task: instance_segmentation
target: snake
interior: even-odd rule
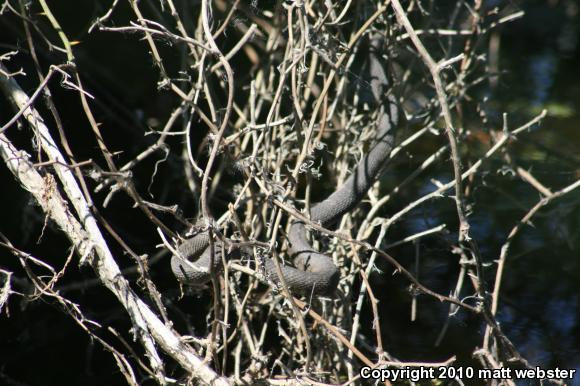
[[[380,34],[376,33],[369,38],[368,55],[362,67],[362,79],[358,88],[359,101],[367,104],[371,111],[377,111],[375,137],[368,152],[363,155],[345,182],[325,199],[311,207],[310,220],[325,227],[330,226],[348,212],[358,205],[380,174],[394,146],[395,131],[399,121],[399,110],[395,97],[389,91],[389,84],[381,51],[385,40]],[[286,287],[294,294],[304,296],[334,296],[340,277],[340,272],[330,256],[316,250],[310,243],[305,222],[295,218],[291,223],[288,235],[288,254],[294,263],[294,267],[285,264],[280,266]],[[210,233],[206,230],[198,233],[180,244],[171,259],[171,267],[174,275],[180,283],[194,287],[204,286],[211,278],[211,270],[218,271],[222,269],[222,260],[216,252],[221,248],[214,248],[213,259],[210,244]],[[269,256],[263,259],[264,276],[278,287],[282,286],[275,263]],[[219,247],[219,243],[214,243],[214,247]]]

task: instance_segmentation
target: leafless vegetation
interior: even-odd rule
[[[51,2],[4,1],[1,17],[11,19],[23,38],[12,51],[2,46],[0,85],[4,103],[10,102],[14,115],[1,118],[0,154],[15,178],[1,184],[18,184],[32,194],[47,222],[55,223],[70,241],[58,252],[67,258],[57,266],[46,256],[34,256],[1,234],[0,246],[22,265],[17,270],[1,269],[0,306],[9,315],[9,298],[21,297],[55,302],[112,355],[128,384],[142,384],[147,377],[159,383],[250,384],[360,384],[359,367],[452,366],[457,358],[452,356],[435,363],[399,360],[384,342],[383,321],[390,316],[380,310],[390,295],[377,292],[375,276],[401,277],[409,288],[412,320],[425,302],[434,304],[452,319],[462,314],[477,318],[486,330],[472,354],[483,368],[529,365],[496,320],[510,244],[537,212],[580,186],[579,180],[565,187],[549,188],[523,168],[516,169],[522,180],[537,190],[539,200],[510,232],[491,263],[479,254],[478,237],[470,228],[471,196],[493,159],[507,156],[511,142],[541,124],[545,111],[524,124],[513,125],[506,113],[499,124],[489,117],[483,91],[499,75],[490,71],[489,39],[502,25],[522,16],[516,8],[489,7],[480,1],[440,5],[433,1],[288,1],[264,6],[255,1],[152,1],[114,0],[88,28],[84,41],[104,33],[142,42],[140,48],[147,53],[158,78],[158,92],[168,94],[169,114],[140,132],[146,138],[135,152],[130,144],[111,146],[112,131],[96,119],[97,97],[87,85],[75,54],[76,44],[51,9]],[[392,88],[407,121],[400,129],[389,170],[369,193],[365,202],[329,230],[309,221],[319,248],[331,254],[342,272],[336,299],[297,299],[261,284],[259,266],[244,259],[227,261],[225,273],[215,273],[211,286],[195,296],[212,298],[209,307],[190,310],[158,289],[158,279],[177,287],[172,275],[161,279],[151,272],[169,264],[169,250],[202,216],[201,226],[212,229],[216,243],[252,245],[257,260],[266,255],[284,261],[288,220],[297,217],[307,220],[303,210],[342,184],[369,144],[372,112],[361,108],[351,87],[359,81],[357,54],[365,48],[365,35],[372,30],[385,34]],[[61,288],[64,274],[90,264],[98,281],[80,280],[66,286],[105,286],[116,296],[133,328],[119,331],[87,316],[91,306],[69,298]],[[422,260],[439,258],[421,253],[421,240],[439,235],[455,235],[448,248],[458,273],[445,294],[423,282],[429,271],[417,272]],[[127,196],[126,217],[140,211],[159,250],[142,250],[107,220],[107,205]],[[435,200],[452,207],[456,218],[449,223],[438,223],[406,235],[392,230],[415,210]],[[79,99],[85,124],[69,128],[65,109],[52,95],[58,87]],[[70,140],[79,130],[90,133],[100,153],[89,159],[78,156],[79,144]],[[150,195],[151,185],[164,185],[163,191],[180,192],[190,206]],[[22,294],[13,283],[15,274],[27,280],[34,290]],[[208,328],[201,332],[187,323],[192,315],[207,321]],[[13,58],[25,56],[34,71],[24,71]],[[442,320],[437,344],[444,342],[448,323]],[[440,182],[432,170],[446,171],[450,179]],[[416,256],[397,254],[410,244]],[[121,270],[118,265],[129,257],[133,266]],[[474,145],[478,133],[486,133],[485,140]],[[363,328],[363,319],[372,321],[372,330]],[[122,7],[130,19],[116,17]],[[122,159],[114,151],[125,150]]]

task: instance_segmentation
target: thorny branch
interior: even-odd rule
[[[0,84],[4,98],[14,105],[14,115],[0,127],[0,152],[4,162],[23,188],[31,193],[47,219],[53,221],[67,237],[80,263],[89,263],[104,286],[114,294],[130,319],[139,348],[129,343],[128,332],[114,331],[114,343],[96,331],[101,322],[84,317],[84,308],[56,290],[64,272],[74,270],[71,253],[60,269],[18,248],[0,232],[0,245],[20,261],[36,292],[34,296],[56,298],[66,313],[113,355],[128,384],[139,384],[139,373],[163,385],[175,381],[168,376],[168,358],[174,359],[185,372],[183,383],[191,383],[191,377],[211,385],[252,384],[258,379],[270,384],[357,384],[359,367],[450,366],[457,358],[431,363],[399,361],[384,340],[385,304],[391,298],[380,291],[392,275],[404,281],[416,315],[417,299],[450,309],[447,322],[460,312],[477,318],[487,329],[481,345],[472,352],[486,368],[497,368],[508,359],[529,365],[500,327],[496,315],[510,244],[537,212],[580,186],[578,180],[561,189],[548,188],[528,171],[517,169],[520,177],[544,196],[511,230],[492,269],[485,267],[477,246],[477,234],[470,232],[471,197],[467,194],[500,151],[509,152],[510,142],[542,123],[546,110],[513,131],[505,127],[484,152],[468,158],[462,150],[468,148],[470,135],[486,125],[476,120],[465,122],[454,114],[472,104],[483,108],[475,90],[488,76],[476,58],[489,31],[522,15],[518,10],[507,15],[485,14],[479,0],[472,6],[458,0],[454,19],[441,23],[415,1],[284,2],[260,11],[255,3],[202,0],[200,4],[169,0],[149,4],[128,0],[133,19],[124,25],[117,23],[118,0],[95,21],[89,33],[125,35],[125,40],[143,38],[158,78],[158,91],[171,93],[171,110],[156,127],[144,129],[140,136],[155,137],[153,143],[139,142],[139,148],[119,167],[108,136],[95,116],[97,95],[83,83],[83,68],[79,65],[66,30],[44,0],[37,5],[46,19],[38,20],[23,1],[18,11],[7,1],[4,11],[22,22],[39,81],[29,97],[18,83],[28,77],[12,63],[13,55],[0,55]],[[399,179],[384,178],[369,192],[367,201],[343,218],[335,231],[313,223],[303,211],[343,183],[373,138],[372,115],[356,90],[367,86],[359,74],[368,32],[383,33],[391,88],[410,126],[400,130],[397,147],[391,152],[391,175],[399,176],[403,157],[410,163],[415,145],[436,143],[433,153],[417,155],[412,169]],[[195,313],[209,328],[201,331],[176,316],[190,314],[158,287],[149,270],[154,260],[143,257],[153,250],[137,251],[131,238],[107,219],[112,215],[106,206],[123,191],[147,218],[146,228],[160,231],[159,244],[177,243],[191,229],[210,229],[212,259],[225,259],[223,251],[250,250],[225,263],[225,272],[213,272],[212,289],[201,293],[212,298],[211,307]],[[315,232],[318,248],[332,254],[342,274],[336,299],[295,299],[282,280],[282,289],[264,288],[263,256],[272,256],[277,265],[288,264],[286,238],[290,222],[297,217]],[[453,197],[458,222],[456,243],[451,241],[448,254],[460,256],[453,264],[459,267],[454,289],[449,296],[425,283],[431,272],[420,272],[404,254],[412,247],[418,262],[426,260],[420,244],[444,237],[452,225],[441,222],[412,233],[399,234],[394,226],[412,218],[414,212],[443,197]],[[88,161],[77,161],[78,149],[69,142],[75,133],[63,125],[53,98],[56,72],[63,76],[62,86],[79,97],[86,125],[101,154]],[[166,177],[164,192],[181,193],[180,202],[148,196],[134,172],[146,170],[154,187],[158,168],[165,168],[180,181]],[[23,296],[10,285],[15,273],[2,269],[0,273],[0,311],[12,296]],[[121,271],[111,244],[130,255],[140,277],[135,283],[127,279],[130,270]],[[39,146],[16,147],[16,126],[26,124],[26,136]],[[49,63],[40,63],[36,50],[56,50]],[[40,116],[40,94],[44,95],[53,118]],[[437,181],[437,170],[450,171],[454,180],[444,183]],[[445,338],[448,324],[442,320],[438,343]],[[148,165],[162,150],[163,156],[151,170]],[[155,259],[168,266],[168,257],[161,252]],[[484,270],[494,272],[495,282],[486,281]],[[423,179],[430,190],[412,189]],[[372,321],[374,333],[364,326],[364,319]],[[168,52],[179,52],[179,64]],[[465,277],[470,277],[472,286],[466,289]],[[104,200],[98,192],[109,190]]]

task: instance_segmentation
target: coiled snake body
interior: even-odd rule
[[[394,141],[394,132],[398,123],[398,110],[396,101],[391,94],[387,95],[389,85],[380,55],[383,39],[379,37],[373,37],[370,42],[368,59],[364,71],[365,86],[361,87],[359,91],[360,98],[371,107],[371,111],[378,110],[376,137],[370,151],[362,157],[355,169],[343,185],[324,200],[311,208],[311,220],[325,226],[331,224],[357,205],[377,178],[392,149]],[[295,294],[331,296],[335,291],[339,280],[339,271],[330,257],[314,250],[308,241],[305,224],[295,219],[290,227],[289,238],[289,252],[296,267],[282,266],[282,273],[289,289]],[[212,260],[209,245],[209,236],[207,232],[202,232],[183,242],[178,248],[179,256],[173,255],[171,262],[172,272],[181,283],[194,286],[203,284],[210,280],[209,268]],[[280,284],[275,263],[267,257],[264,261],[266,275],[276,284]],[[221,269],[221,258],[215,254],[213,270]],[[183,258],[189,261],[184,263]]]

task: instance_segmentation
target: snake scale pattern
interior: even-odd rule
[[[311,209],[310,219],[326,227],[337,221],[340,217],[354,208],[366,194],[379,175],[393,147],[395,130],[398,124],[398,106],[393,95],[388,93],[389,85],[381,55],[385,40],[376,33],[370,40],[367,57],[362,70],[363,86],[358,89],[360,100],[369,105],[371,111],[377,111],[376,120],[376,136],[369,152],[363,156],[345,183],[321,202],[314,205]],[[289,290],[297,295],[314,296],[331,296],[335,293],[340,277],[338,268],[330,257],[315,250],[309,243],[305,223],[295,219],[291,225],[289,235],[289,254],[295,266],[282,265],[282,273]],[[183,242],[178,248],[179,255],[172,255],[171,268],[176,278],[184,285],[199,286],[209,281],[211,259],[209,234],[202,232]],[[269,257],[264,262],[265,276],[277,285],[281,285],[275,264]],[[221,259],[216,252],[213,268],[216,272],[221,269]]]

